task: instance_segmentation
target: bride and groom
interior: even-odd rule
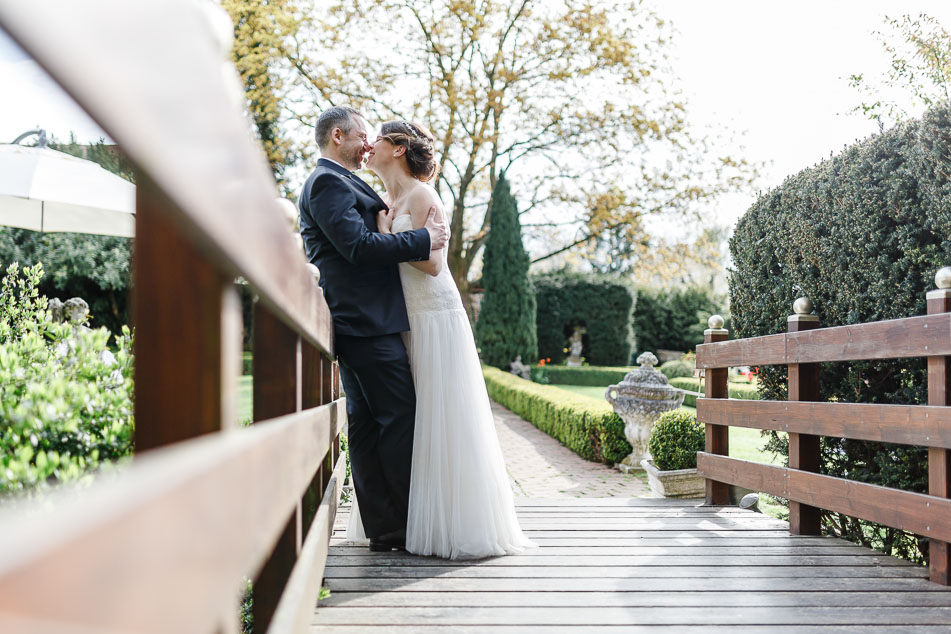
[[[422,126],[404,121],[385,122],[371,144],[362,114],[350,107],[334,107],[320,114],[315,133],[321,155],[299,198],[300,224],[308,259],[321,270],[320,283],[332,315],[341,379],[347,398],[349,452],[355,496],[347,538],[354,540],[368,539],[371,551],[403,549],[415,554],[454,558],[477,558],[518,552],[531,545],[520,529],[469,322],[445,259],[449,235],[445,212],[434,189],[426,184],[438,174],[432,134]],[[351,171],[360,169],[367,154],[366,166],[380,177],[386,188],[383,198]]]

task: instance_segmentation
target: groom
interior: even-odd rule
[[[308,260],[319,268],[321,286],[332,315],[341,378],[347,399],[348,437],[354,487],[371,550],[384,551],[404,547],[409,493],[416,403],[413,379],[400,332],[410,330],[397,266],[398,262],[428,260],[431,250],[443,248],[449,238],[444,227],[434,221],[432,208],[423,229],[393,234],[377,233],[376,213],[388,208],[372,188],[351,172],[361,168],[364,155],[369,149],[366,124],[360,112],[348,107],[334,107],[319,115],[315,135],[322,156],[304,185],[299,200],[300,224]]]

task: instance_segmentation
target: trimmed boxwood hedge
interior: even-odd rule
[[[558,273],[533,277],[537,303],[537,315],[536,319],[539,357],[558,364],[566,358],[565,347],[576,325],[584,326],[587,332],[583,337],[583,355],[589,364],[601,366],[617,366],[629,364],[634,342],[632,327],[635,293],[632,288],[619,281],[592,275]]]
[[[675,387],[688,391],[685,395],[683,405],[691,407],[696,407],[697,396],[689,392],[699,392],[701,387],[701,382],[699,378],[685,377],[678,377],[669,380],[670,384]],[[749,400],[759,400],[760,396],[756,387],[752,385],[729,383],[728,388],[729,398]]]
[[[587,366],[575,367],[547,365],[543,366],[535,366],[531,368],[532,380],[538,383],[545,383],[557,385],[598,386],[608,386],[622,381],[625,375],[634,369],[630,367],[619,367]]]
[[[657,470],[667,471],[697,468],[697,452],[705,450],[705,429],[703,424],[698,422],[695,414],[687,410],[680,409],[663,413],[653,428],[649,441],[649,450]]]
[[[554,438],[585,459],[608,464],[619,462],[632,452],[632,448],[624,436],[624,423],[609,404],[569,392],[560,388],[540,385],[489,366],[482,366],[489,397]]]

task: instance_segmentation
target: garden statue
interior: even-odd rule
[[[86,301],[78,297],[74,297],[64,302],[57,298],[52,298],[48,300],[48,308],[51,314],[51,320],[55,323],[69,323],[75,326],[84,326],[89,312],[89,308]]]
[[[530,367],[521,361],[521,356],[517,354],[515,361],[510,364],[510,372],[524,379],[529,380],[531,379]]]
[[[75,326],[81,326],[85,324],[89,309],[87,302],[79,297],[74,297],[66,301],[63,305],[63,313],[66,321]]]
[[[635,470],[642,470],[641,461],[650,458],[648,443],[654,423],[664,412],[680,408],[684,398],[684,391],[669,385],[667,377],[653,367],[658,361],[655,355],[650,352],[645,352],[636,359],[641,367],[628,373],[620,383],[608,387],[605,394],[606,399],[625,423],[625,435],[632,448],[632,453],[616,466],[625,474]]]
[[[566,365],[570,367],[579,367],[583,365],[583,361],[581,356],[583,349],[583,343],[582,339],[585,329],[577,325],[569,341],[569,355],[566,361]]]
[[[54,323],[61,323],[64,318],[63,310],[64,304],[59,298],[52,298],[48,300],[48,308],[51,314],[51,318]]]

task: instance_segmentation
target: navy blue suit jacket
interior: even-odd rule
[[[370,186],[344,168],[331,161],[320,159],[304,185],[299,199],[300,225],[308,260],[320,269],[320,283],[333,318],[336,334],[359,336],[376,336],[410,330],[397,264],[401,262],[427,260],[430,255],[430,240],[428,231],[422,229],[394,234],[380,234],[376,227],[376,214],[387,207]]]

